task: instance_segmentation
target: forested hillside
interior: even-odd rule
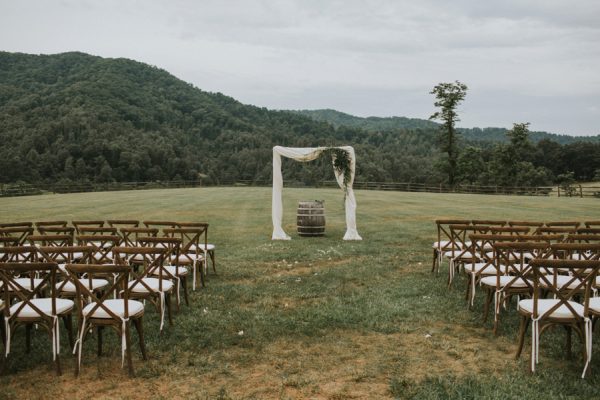
[[[421,127],[419,120],[397,118],[408,125],[401,127],[389,125],[371,130],[366,126],[337,126],[296,113],[272,110],[246,105],[219,93],[208,93],[180,80],[161,69],[127,59],[108,59],[80,53],[68,53],[53,55],[34,55],[0,52],[0,183],[23,182],[82,182],[198,180],[208,183],[219,183],[240,180],[267,181],[271,179],[272,146],[277,145],[304,147],[348,144],[355,147],[357,155],[357,180],[369,181],[442,182],[445,176],[438,166],[444,162],[436,144],[436,125],[428,121]],[[553,181],[559,175],[572,170],[576,179],[591,179],[599,165],[600,148],[590,148],[589,142],[580,148],[541,140],[531,152],[536,167],[544,168],[541,179],[527,181],[533,183]],[[325,160],[305,164],[285,161],[284,176],[286,180],[309,184],[325,179],[333,179],[332,169]],[[470,169],[462,175],[464,181],[491,182],[493,174]],[[486,163],[493,158],[493,149],[469,148],[466,143],[462,146],[475,154],[477,162]]]
[[[127,59],[106,59],[79,53],[37,56],[2,52],[0,56],[0,164],[2,182],[76,181],[84,179],[103,182],[112,181],[196,179],[200,176],[208,183],[245,179],[256,180],[270,180],[273,145],[306,146],[345,144],[355,145],[358,159],[358,177],[367,180],[439,179],[431,175],[436,157],[433,132],[398,131],[391,133],[367,132],[352,128],[336,129],[329,124],[314,121],[304,116],[245,105],[222,94],[205,92],[176,78],[163,70]],[[332,178],[331,168],[318,162],[302,165],[292,163],[284,169],[287,179],[310,183],[323,178]]]
[[[375,131],[401,129],[437,129],[439,124],[430,120],[401,117],[358,117],[331,109],[324,109],[322,110],[302,110],[292,111],[299,114],[307,116],[317,121],[329,122],[337,127],[342,126],[353,127],[371,131]],[[459,128],[464,140],[472,142],[477,142],[481,143],[490,142],[507,143],[509,140],[507,134],[508,129],[504,128],[490,128]],[[542,140],[550,140],[562,144],[566,144],[580,142],[592,142],[596,143],[600,142],[600,135],[576,137],[577,136],[560,135],[546,132],[534,131],[530,133],[530,138],[532,142],[536,143]]]

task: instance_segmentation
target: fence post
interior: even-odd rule
[[[580,197],[583,198],[583,195],[582,186],[580,183],[579,187]]]
[[[557,189],[558,197],[561,197],[560,190],[560,186],[557,186]]]

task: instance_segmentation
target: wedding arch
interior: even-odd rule
[[[314,160],[324,153],[331,153],[335,177],[338,184],[345,192],[345,205],[346,223],[347,229],[343,239],[346,240],[362,240],[361,236],[358,234],[356,226],[356,202],[352,187],[355,173],[355,153],[353,147],[349,146],[329,147],[299,148],[295,148],[276,146],[273,149],[273,179],[272,202],[272,211],[273,231],[272,240],[291,240],[290,236],[286,234],[282,227],[283,210],[282,199],[283,179],[281,169],[281,156],[293,159],[301,162],[305,162]]]

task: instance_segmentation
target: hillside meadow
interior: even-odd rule
[[[217,245],[217,274],[209,274],[206,287],[191,294],[191,304],[174,315],[174,324],[158,335],[159,315],[148,305],[144,319],[149,361],[142,362],[134,334],[133,355],[136,378],[130,380],[120,366],[120,338],[106,334],[105,355],[97,359],[94,335],[85,342],[81,377],[74,379],[74,357],[70,354],[64,329],[62,343],[63,376],[55,376],[48,337],[41,330],[34,335],[32,354],[25,354],[23,329],[16,332],[4,375],[0,376],[0,399],[93,398],[301,399],[468,398],[599,398],[600,354],[597,333],[591,372],[586,380],[579,379],[584,362],[578,357],[564,359],[564,330],[549,331],[542,336],[540,365],[535,375],[528,374],[529,339],[520,360],[514,360],[518,323],[514,306],[503,315],[499,337],[493,337],[490,323],[482,324],[482,297],[479,291],[474,310],[468,310],[464,299],[465,279],[460,277],[450,292],[446,286],[447,264],[442,267],[440,275],[431,275],[431,245],[435,237],[434,219],[442,217],[549,220],[599,219],[600,201],[590,198],[532,197],[357,191],[357,226],[363,242],[344,242],[343,192],[333,189],[284,189],[284,226],[294,240],[271,242],[271,188],[230,187],[71,194],[0,199],[0,219],[5,222],[27,220],[135,218],[210,222],[209,240]],[[297,200],[325,199],[328,233],[322,238],[300,238],[294,233]],[[574,339],[574,354],[580,354],[581,344]]]

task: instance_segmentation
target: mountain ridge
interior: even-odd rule
[[[332,109],[322,109],[310,110],[305,109],[301,110],[289,110],[289,111],[310,117],[318,121],[328,122],[332,124],[336,127],[343,126],[353,127],[373,131],[381,130],[404,129],[438,129],[440,124],[430,120],[398,116],[384,117],[368,116],[370,117],[360,117]],[[500,127],[470,128],[463,128],[459,127],[458,130],[462,134],[464,139],[471,142],[494,142],[505,143],[508,141],[506,133],[509,129]],[[578,142],[600,142],[600,135],[592,136],[578,136],[564,135],[540,131],[532,131],[529,138],[534,142],[538,142],[545,139],[552,140],[558,143],[563,144]]]

